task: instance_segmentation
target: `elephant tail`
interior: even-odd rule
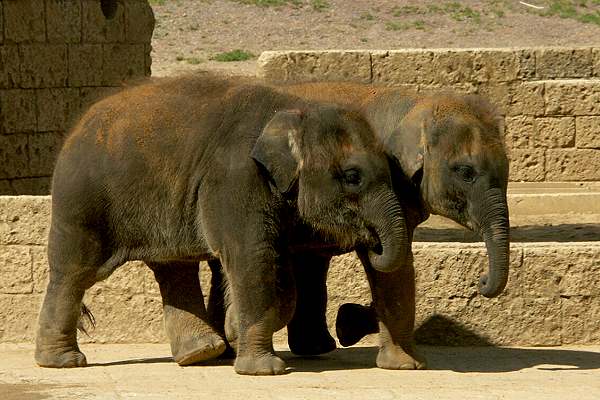
[[[91,327],[91,331],[95,330],[96,325],[96,321],[94,316],[89,309],[85,304],[81,303],[81,312],[80,317],[78,323],[77,329],[89,337],[90,336],[88,332],[89,327]],[[88,328],[85,327],[88,326]]]

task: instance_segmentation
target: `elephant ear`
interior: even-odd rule
[[[272,119],[266,124],[251,153],[252,158],[265,168],[274,184],[281,193],[285,193],[290,190],[298,176],[298,166],[300,157],[298,150],[297,142],[301,129],[303,116],[301,111],[297,110],[289,110],[285,111],[278,111]]]
[[[416,112],[419,110],[413,110],[406,115],[401,121],[398,127],[387,139],[385,143],[386,148],[398,161],[402,169],[406,176],[412,179],[416,173],[422,170],[427,149],[427,138],[426,131],[431,123],[430,113],[424,112]]]

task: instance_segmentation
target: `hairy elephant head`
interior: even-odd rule
[[[415,101],[411,109],[407,112],[396,130],[387,140],[387,145],[399,162],[404,172],[419,185],[423,203],[429,212],[447,217],[478,233],[483,237],[488,251],[489,263],[488,273],[481,278],[479,288],[481,294],[487,297],[494,297],[500,294],[507,283],[509,260],[509,222],[506,195],[509,165],[503,140],[503,134],[500,119],[489,103],[477,96],[460,96],[449,94],[422,98]]]
[[[363,247],[368,249],[369,258],[374,268],[380,271],[390,271],[402,265],[409,249],[404,213],[394,193],[391,181],[389,159],[377,141],[368,123],[358,113],[331,106],[319,106],[314,109],[278,112],[266,126],[253,151],[252,157],[267,170],[274,183],[281,192],[289,192],[297,181],[297,200],[299,213],[302,219],[314,228],[332,239],[342,248]]]

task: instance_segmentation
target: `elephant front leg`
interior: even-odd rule
[[[386,369],[426,369],[426,363],[425,358],[417,352],[413,336],[415,317],[415,291],[414,270],[412,253],[406,263],[393,272],[387,273],[378,272],[370,266],[368,256],[359,252],[359,257],[365,267],[371,289],[373,300],[372,308],[375,312],[379,322],[380,340],[380,347],[377,359],[377,366]]]
[[[225,326],[227,339],[237,352],[234,367],[237,373],[247,375],[276,375],[286,373],[286,363],[274,353],[272,337],[274,332],[284,327],[290,320],[294,310],[295,302],[295,293],[291,268],[279,265],[275,260],[279,257],[269,257],[258,262],[253,260],[241,261],[242,260],[223,261],[229,287],[229,305],[227,310]]]
[[[181,366],[189,365],[217,357],[225,351],[226,347],[224,340],[208,322],[208,318],[199,281],[199,263],[162,263],[160,264],[149,264],[154,273],[160,288],[163,304],[163,309],[166,333],[169,339],[174,360]]]
[[[288,343],[291,351],[298,355],[318,355],[335,350],[336,344],[328,330],[326,319],[327,295],[326,281],[330,258],[312,254],[302,253],[304,254],[294,254],[292,261],[297,294],[296,308],[292,319],[287,327],[288,333]]]

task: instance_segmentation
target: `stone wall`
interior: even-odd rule
[[[340,80],[398,86],[418,91],[454,88],[462,92],[483,94],[499,107],[505,118],[506,140],[511,158],[511,181],[600,181],[600,48],[546,48],[524,49],[455,49],[376,51],[307,51],[264,52],[259,59],[260,72],[268,81],[289,82],[308,80]]]
[[[477,294],[476,284],[478,276],[488,266],[483,244],[445,243],[414,243],[417,278],[417,323],[423,328],[416,331],[420,342],[440,344],[558,345],[563,344],[600,344],[600,242],[575,243],[514,243],[511,247],[511,272],[508,286],[502,295],[494,299],[486,299]],[[47,282],[48,268],[45,248],[50,216],[50,198],[46,196],[0,196],[0,342],[31,342],[34,338],[37,315]],[[165,342],[159,291],[150,270],[140,262],[134,262],[120,268],[107,280],[94,286],[86,295],[85,301],[95,315],[98,325],[89,338],[84,336],[80,340],[98,342]],[[369,289],[360,264],[351,254],[335,258],[328,279],[330,301],[328,315],[329,325],[333,327],[337,307],[345,302],[369,303]],[[202,275],[203,287],[208,289],[208,271],[205,266]],[[280,341],[284,339],[281,334],[276,337]]]
[[[122,84],[123,80],[150,75],[150,43],[154,25],[154,17],[147,0],[107,0],[105,4],[116,3],[116,10],[105,9],[110,19],[103,13],[100,0],[2,0],[0,4],[0,194],[47,194],[55,158],[70,122],[93,102]]]

